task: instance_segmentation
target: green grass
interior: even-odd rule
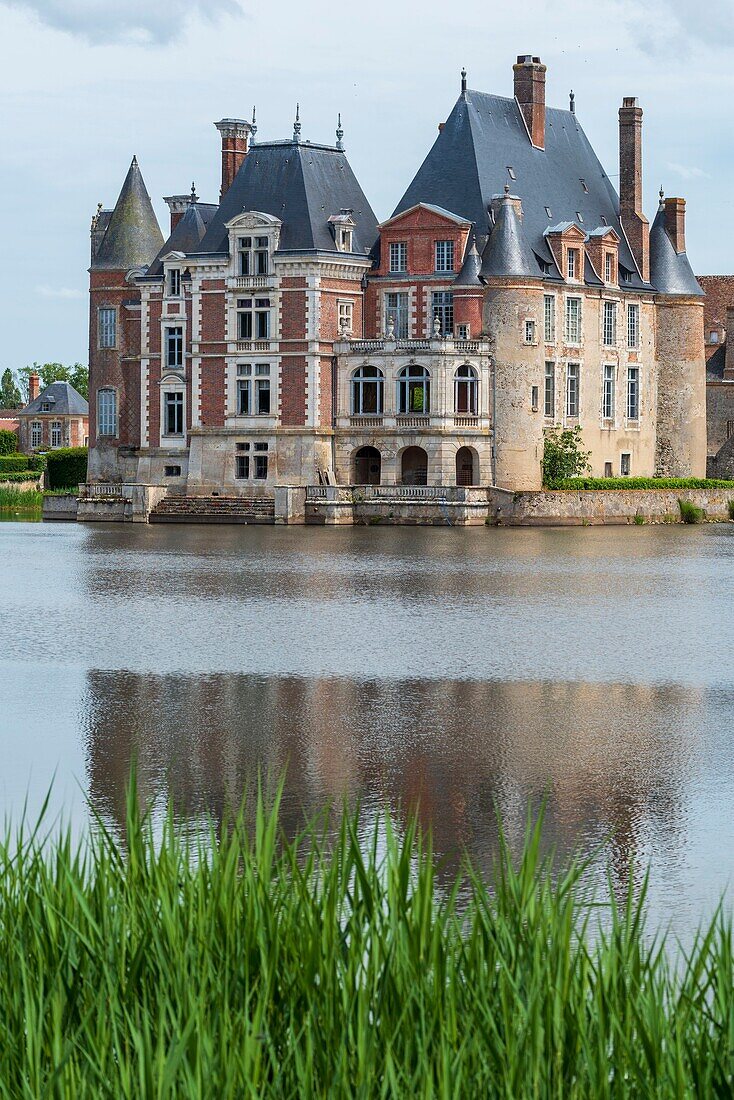
[[[696,506],[693,502],[680,499],[678,501],[681,519],[686,524],[699,524],[704,522],[706,518],[706,512],[701,508]]]
[[[250,829],[243,816],[199,841],[185,839],[169,817],[157,842],[130,797],[124,847],[101,829],[89,845],[77,847],[67,835],[42,844],[38,832],[0,845],[0,945],[4,976],[0,988],[0,1097],[218,1098],[401,1097],[606,1098],[731,1097],[734,1089],[734,974],[731,924],[719,914],[687,955],[644,935],[644,894],[618,904],[609,888],[601,933],[584,893],[582,865],[556,872],[540,855],[541,823],[529,828],[523,854],[515,862],[503,840],[492,894],[472,870],[439,889],[431,845],[410,824],[400,840],[385,819],[380,830],[345,814],[328,835],[313,826],[291,842],[282,839],[278,813],[259,804]]]
[[[9,485],[0,485],[0,511],[12,511],[17,510],[24,511],[41,509],[43,494],[38,490],[22,490]]]
[[[565,490],[654,490],[709,489],[728,489],[734,491],[734,481],[710,479],[684,478],[636,478],[632,477],[608,478],[579,477],[565,480],[560,484],[559,488]]]

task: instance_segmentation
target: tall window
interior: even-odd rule
[[[578,297],[568,297],[566,301],[565,324],[565,338],[568,344],[580,344],[581,340],[582,322],[582,300]]]
[[[398,414],[424,414],[430,412],[430,376],[428,370],[420,366],[410,365],[402,369],[398,376]]]
[[[115,437],[117,433],[117,394],[115,390],[110,388],[104,388],[97,391],[97,436]]]
[[[50,427],[50,446],[53,448],[60,448],[62,445],[62,421],[52,421]]]
[[[404,292],[387,292],[385,302],[385,317],[388,324],[391,320],[394,326],[395,336],[399,339],[407,339],[409,335],[409,317],[408,294]]]
[[[450,240],[439,240],[435,242],[435,270],[437,273],[454,272],[454,241]]]
[[[177,268],[173,268],[168,270],[168,279],[167,283],[168,295],[171,297],[179,297],[181,293],[181,270]]]
[[[266,363],[259,363],[255,365],[255,389],[254,398],[256,415],[270,415],[271,411],[271,393],[270,364]]]
[[[267,453],[268,447],[268,443],[254,443],[254,451],[259,453],[254,453],[254,462],[253,477],[259,480],[263,480],[267,479],[268,473],[268,457]]]
[[[556,303],[554,295],[544,295],[544,339],[546,344],[554,344],[556,339]]]
[[[353,315],[354,303],[350,300],[338,300],[338,327],[339,333],[344,332],[352,334],[353,330]]]
[[[238,275],[243,276],[263,276],[268,274],[268,236],[252,237],[238,237]]]
[[[462,415],[477,416],[479,404],[479,384],[476,370],[467,363],[458,368],[455,377],[455,399],[454,406],[456,414]]]
[[[391,242],[389,246],[389,271],[395,273],[407,272],[407,242]]]
[[[384,383],[384,376],[378,368],[371,366],[363,366],[352,375],[352,415],[382,415],[383,411]]]
[[[603,343],[607,346],[615,346],[617,341],[617,303],[606,300],[603,304]]]
[[[629,304],[627,310],[627,339],[628,347],[634,349],[639,348],[640,334],[640,315],[639,310],[640,308],[638,304]]]
[[[454,316],[453,293],[449,291],[433,292],[432,299],[432,316],[434,323],[437,316],[440,323],[440,331],[442,335],[449,336],[453,334],[454,324]]]
[[[184,395],[182,391],[164,393],[163,399],[164,407],[164,435],[169,436],[180,436],[184,434]]]
[[[165,334],[166,364],[168,368],[180,368],[183,364],[183,331],[182,327],[177,326],[166,329]]]
[[[603,375],[602,408],[602,416],[604,420],[613,420],[615,413],[614,404],[615,406],[615,369],[614,365],[605,365]]]
[[[555,362],[545,362],[544,390],[544,416],[549,419],[555,417]]]
[[[579,414],[579,392],[580,364],[569,363],[567,366],[566,387],[566,416],[569,418],[578,418]]]
[[[270,339],[270,298],[237,299],[237,323],[238,339],[244,340],[259,339]]]
[[[98,309],[98,343],[100,348],[116,348],[116,309],[107,307]]]
[[[236,393],[236,408],[238,416],[248,416],[251,414],[252,386],[252,368],[250,364],[239,364],[237,368]]]
[[[567,251],[567,278],[574,281],[580,277],[580,259],[579,250],[574,248],[569,248]]]
[[[249,454],[250,446],[250,442],[237,444],[237,452],[235,456],[235,478],[239,480],[242,479],[248,479],[250,475],[250,458]]]
[[[41,448],[43,441],[43,426],[41,421],[31,421],[31,448]]]
[[[605,254],[605,283],[610,284],[615,282],[614,275],[614,257],[613,253],[607,252]]]
[[[525,320],[524,325],[524,343],[531,345],[536,343],[536,325],[534,320]]]
[[[627,419],[634,421],[639,420],[640,407],[639,380],[639,367],[629,367],[627,371]]]

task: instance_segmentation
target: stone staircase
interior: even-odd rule
[[[189,496],[168,496],[156,505],[149,515],[149,523],[274,524],[274,500],[265,498],[214,496],[193,497]]]

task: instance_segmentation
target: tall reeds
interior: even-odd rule
[[[0,1095],[13,1098],[352,1097],[504,1097],[508,1098],[731,1097],[734,1085],[734,1004],[731,924],[719,914],[688,954],[644,935],[644,896],[618,904],[610,887],[603,922],[585,897],[580,863],[561,873],[540,855],[541,822],[529,828],[522,856],[514,861],[504,840],[490,892],[470,867],[448,887],[438,885],[431,846],[411,823],[399,839],[386,817],[366,844],[357,819],[345,813],[328,833],[313,827],[289,842],[280,833],[278,807],[266,811],[261,800],[249,829],[242,817],[198,842],[186,838],[169,817],[160,836],[138,815],[131,797],[124,847],[102,830],[87,845],[75,846],[67,835],[42,845],[37,835],[8,838],[0,850]]]

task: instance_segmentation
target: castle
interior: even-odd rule
[[[625,99],[619,114],[620,172],[618,197],[577,119],[572,95],[569,111],[545,107],[546,68],[537,57],[521,56],[514,66],[514,96],[505,98],[469,90],[463,73],[460,94],[433,146],[389,219],[379,224],[347,160],[340,123],[334,146],[303,141],[298,112],[290,141],[259,141],[255,122],[227,118],[216,124],[221,136],[222,180],[219,204],[200,203],[195,193],[168,197],[170,232],[164,241],[135,158],[113,210],[97,209],[91,233],[89,481],[165,486],[175,494],[272,497],[276,486],[367,485],[497,486],[514,490],[540,488],[544,432],[553,425],[580,426],[595,476],[706,476],[706,417],[703,294],[686,256],[684,199],[663,197],[651,227],[642,205],[642,111],[635,99]]]

